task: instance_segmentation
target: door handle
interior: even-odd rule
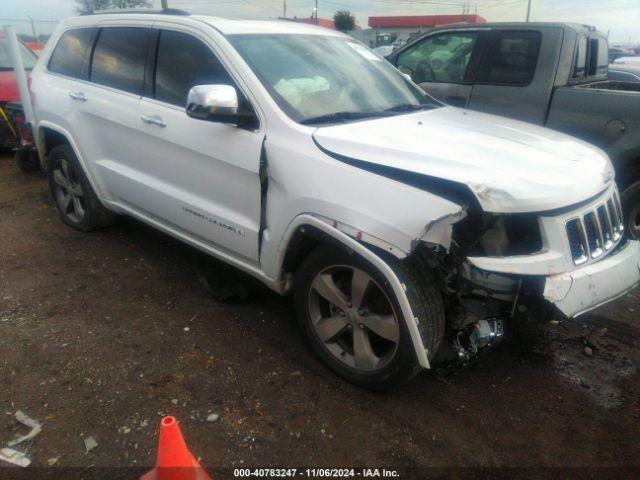
[[[167,125],[161,117],[156,115],[142,115],[141,120],[146,123],[159,126],[163,128]]]
[[[82,101],[83,102],[88,100],[88,97],[82,92],[69,92],[69,96],[74,100]]]

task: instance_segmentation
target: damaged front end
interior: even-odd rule
[[[539,213],[501,214],[486,213],[479,209],[467,208],[465,218],[453,225],[450,248],[436,248],[424,242],[412,254],[409,261],[422,256],[438,277],[446,308],[447,335],[436,358],[465,361],[496,342],[508,327],[531,322],[542,323],[553,317],[576,317],[616,298],[637,285],[640,280],[640,243],[625,238],[619,197],[614,184],[599,195],[576,205]]]
[[[509,324],[518,320],[529,310],[529,305],[540,297],[531,293],[539,291],[537,279],[482,270],[470,263],[468,258],[474,256],[514,256],[535,254],[543,249],[543,241],[537,218],[533,215],[489,214],[466,209],[466,216],[452,226],[451,234],[447,249],[442,243],[438,246],[428,241],[423,241],[407,260],[418,261],[434,272],[444,300],[446,319],[446,331],[434,361],[464,364],[482,352],[498,344],[503,338]]]

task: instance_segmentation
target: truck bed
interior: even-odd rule
[[[612,158],[617,159],[626,152],[635,151],[640,142],[640,85],[631,82],[600,81],[582,85],[561,87],[554,90],[547,118],[546,126],[579,137],[606,150]]]
[[[610,80],[600,81],[586,84],[575,87],[576,88],[585,88],[603,90],[630,91],[628,92],[640,92],[640,82],[626,82]]]

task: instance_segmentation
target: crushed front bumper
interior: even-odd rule
[[[640,282],[640,241],[629,241],[620,250],[604,259],[569,272],[553,275],[546,278],[543,295],[545,299],[553,304],[567,317],[573,317],[584,313],[608,302],[620,296],[635,286]]]

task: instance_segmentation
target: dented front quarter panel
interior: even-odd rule
[[[326,155],[315,145],[307,127],[296,127],[297,134],[290,134],[285,138],[277,136],[267,137],[265,145],[267,154],[269,182],[267,202],[267,227],[269,232],[264,243],[263,268],[276,277],[279,265],[269,263],[272,257],[281,257],[287,246],[287,240],[283,235],[292,220],[303,214],[312,214],[330,225],[335,222],[336,228],[359,240],[385,249],[397,257],[402,258],[409,254],[418,242],[423,240],[448,246],[450,239],[450,226],[461,219],[464,214],[461,206],[434,194],[345,163]],[[278,240],[282,242],[276,246],[271,239]]]

